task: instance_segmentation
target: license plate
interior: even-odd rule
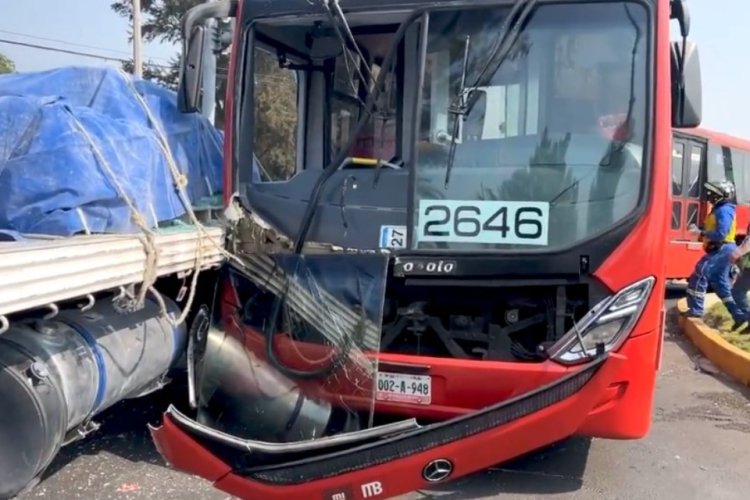
[[[377,384],[376,399],[382,401],[400,402],[425,405],[431,404],[431,376],[404,374],[400,374],[388,372],[378,372],[377,377]]]

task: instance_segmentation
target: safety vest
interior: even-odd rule
[[[716,229],[716,217],[713,211],[706,218],[704,222],[704,231],[707,232],[712,231]],[[725,243],[735,242],[736,228],[736,217],[733,217],[730,229],[727,234],[723,240],[724,244]],[[707,236],[703,236],[703,245],[704,249],[708,249],[708,246],[711,242]]]

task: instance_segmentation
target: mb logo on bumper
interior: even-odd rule
[[[439,459],[433,460],[426,464],[422,471],[422,475],[425,480],[432,483],[439,482],[447,478],[452,474],[454,465],[449,459]]]

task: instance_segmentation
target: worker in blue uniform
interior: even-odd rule
[[[713,206],[711,213],[707,216],[702,230],[693,227],[692,231],[699,232],[702,238],[705,255],[700,259],[688,281],[687,294],[688,316],[701,317],[704,312],[704,299],[709,283],[728,310],[737,326],[746,320],[743,313],[737,305],[732,294],[734,264],[732,256],[737,248],[735,241],[736,229],[736,215],[735,186],[730,180],[718,180],[704,183],[708,199]]]

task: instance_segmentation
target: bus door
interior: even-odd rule
[[[681,242],[688,245],[692,249],[701,249],[697,235],[689,231],[689,227],[693,224],[701,226],[706,215],[707,205],[700,203],[705,175],[706,150],[705,143],[688,138],[675,136],[673,142],[671,171],[672,209],[670,232],[670,241],[675,242]]]

